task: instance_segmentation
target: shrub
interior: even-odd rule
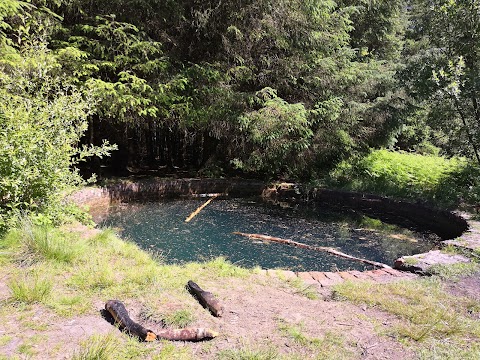
[[[87,157],[95,155],[101,156],[106,155],[114,148],[106,143],[101,147],[89,147],[79,148],[78,143],[88,127],[88,120],[92,107],[92,100],[73,85],[73,80],[59,74],[61,66],[56,57],[46,49],[45,44],[37,44],[13,57],[5,57],[0,60],[0,229],[6,227],[14,216],[20,212],[47,214],[41,221],[46,222],[59,219],[65,206],[62,202],[62,197],[65,191],[83,182],[74,166]]]

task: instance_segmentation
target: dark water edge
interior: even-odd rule
[[[329,246],[354,256],[385,263],[391,265],[395,259],[403,255],[410,255],[430,250],[438,239],[430,233],[418,233],[382,225],[365,217],[361,213],[353,211],[338,212],[328,208],[300,206],[283,208],[260,200],[244,199],[214,200],[206,207],[189,223],[185,223],[185,218],[203,203],[206,199],[124,204],[111,208],[107,217],[100,225],[118,228],[122,236],[135,242],[144,249],[160,252],[166,264],[180,264],[193,261],[206,261],[220,256],[237,265],[248,268],[258,266],[262,268],[281,268],[296,271],[313,271],[362,270],[370,268],[364,264],[340,258],[329,254],[273,243],[267,243],[253,240],[233,234],[234,231],[263,234],[288,239],[316,246]]]

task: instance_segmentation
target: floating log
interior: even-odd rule
[[[153,341],[159,339],[178,341],[196,341],[214,338],[218,336],[218,333],[209,329],[201,328],[171,329],[161,329],[156,333],[133,321],[129,316],[124,304],[118,300],[110,300],[106,302],[105,308],[113,317],[121,329],[126,331],[133,336],[137,337],[143,341]]]
[[[325,252],[344,258],[355,261],[357,261],[375,266],[382,268],[392,268],[385,264],[378,262],[356,257],[352,256],[330,247],[319,247],[306,244],[298,242],[292,240],[279,238],[266,235],[257,234],[253,234],[238,232],[232,232],[235,234],[250,238],[257,239],[285,244],[295,246],[301,248],[308,249],[316,251]]]
[[[214,295],[210,292],[205,291],[199,287],[196,283],[190,280],[187,284],[187,289],[193,296],[197,298],[201,305],[209,310],[213,315],[220,318],[223,314],[224,309],[222,304],[216,299]]]
[[[121,329],[126,331],[133,336],[137,337],[143,341],[153,341],[157,339],[156,334],[152,331],[135,322],[130,318],[126,309],[124,305],[121,301],[115,300],[110,300],[106,302],[105,308],[112,316]]]
[[[220,195],[218,194],[216,194],[209,199],[203,204],[199,207],[193,212],[185,219],[185,222],[189,222],[204,208],[213,200]]]

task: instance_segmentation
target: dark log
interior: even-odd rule
[[[239,232],[234,232],[234,234],[240,235],[245,237],[280,243],[295,246],[301,248],[308,249],[316,251],[325,252],[344,258],[351,260],[365,263],[382,268],[392,268],[385,264],[378,262],[365,259],[359,258],[346,254],[335,249],[330,247],[319,247],[301,243],[292,240],[279,238],[266,235],[256,234],[251,234]]]
[[[201,328],[173,329],[161,329],[156,333],[135,322],[130,318],[126,309],[122,302],[118,300],[110,300],[106,303],[105,308],[113,317],[120,328],[133,336],[137,337],[143,341],[153,341],[159,339],[163,339],[177,341],[196,341],[214,338],[218,336],[218,333],[209,329]]]
[[[135,322],[130,318],[126,309],[123,303],[117,300],[110,300],[106,302],[105,308],[112,316],[115,320],[118,325],[121,329],[126,331],[133,336],[137,337],[143,341],[153,341],[157,339],[156,334],[152,331]]]
[[[209,310],[214,316],[219,317],[223,316],[224,309],[222,304],[215,297],[212,293],[205,291],[199,287],[196,283],[190,280],[187,284],[187,288],[190,293],[199,301],[201,305]]]

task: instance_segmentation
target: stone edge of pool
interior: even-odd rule
[[[453,246],[468,252],[473,252],[480,248],[480,223],[467,218],[461,214],[444,210],[431,208],[424,205],[370,194],[320,188],[309,188],[301,184],[291,183],[278,183],[270,184],[253,180],[231,179],[172,179],[151,178],[139,180],[120,180],[103,187],[86,187],[69,196],[70,200],[81,206],[86,206],[96,222],[103,218],[111,204],[126,202],[156,201],[166,198],[196,197],[202,194],[219,194],[228,198],[259,196],[271,201],[293,203],[315,203],[341,209],[347,208],[361,211],[382,221],[396,219],[416,224],[419,228],[431,230],[442,238],[440,247]],[[430,275],[428,270],[432,265],[468,262],[471,260],[465,256],[443,253],[438,250],[433,250],[423,254],[401,257],[394,262],[394,269],[382,269],[363,271],[317,272],[295,272],[284,270],[261,270],[267,275],[286,278],[297,277],[302,279],[305,283],[322,287],[334,285],[346,280],[372,280],[378,282],[386,282],[423,275]]]

